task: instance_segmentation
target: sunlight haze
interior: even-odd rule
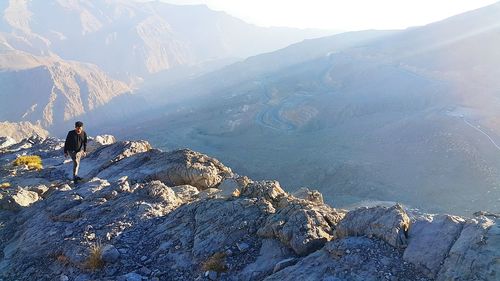
[[[231,15],[251,23],[262,26],[283,26],[301,28],[312,28],[350,30],[375,29],[399,29],[427,24],[436,21],[464,12],[475,9],[497,2],[493,0],[423,0],[419,1],[395,0],[368,1],[364,0],[341,1],[311,0],[307,1],[263,0],[248,1],[244,0],[163,0],[163,2],[182,5],[193,4],[205,4],[212,9],[226,12]]]

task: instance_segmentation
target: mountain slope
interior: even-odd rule
[[[155,1],[144,3],[114,0],[108,1],[52,1],[11,1],[5,5],[3,20],[0,24],[0,30],[9,34],[8,42],[17,49],[44,56],[50,51],[65,59],[94,63],[115,77],[132,80],[175,67],[196,64],[206,61],[248,56],[281,48],[303,39],[328,34],[324,31],[304,30],[281,28],[263,28],[251,25],[221,12],[212,11],[205,6],[178,6]]]
[[[39,124],[46,128],[50,128],[68,122],[86,113],[90,112],[107,103],[117,96],[128,93],[131,89],[122,82],[112,79],[94,65],[62,60],[54,56],[41,57],[14,50],[2,50],[0,54],[0,64],[3,68],[0,72],[0,95],[2,99],[2,109],[0,115],[1,120],[15,121],[22,120]]]
[[[304,186],[316,185],[326,196],[326,202],[344,206],[363,200],[398,201],[430,211],[442,211],[469,214],[480,206],[491,211],[499,210],[500,152],[496,143],[500,143],[498,90],[500,86],[497,76],[500,58],[495,50],[500,44],[500,3],[429,25],[398,32],[380,34],[368,40],[346,41],[348,37],[339,36],[301,43],[293,47],[256,57],[193,80],[187,85],[165,88],[164,93],[177,93],[179,97],[193,97],[185,100],[180,99],[162,111],[162,117],[155,121],[142,123],[133,130],[118,132],[126,137],[141,134],[162,147],[174,148],[186,145],[217,156],[239,171],[259,179],[276,177],[292,190]],[[315,44],[322,54],[309,54]],[[308,60],[289,59],[303,56]],[[364,33],[353,33],[353,39]]]
[[[498,280],[500,270],[498,262],[500,235],[498,214],[479,212],[470,218],[448,215],[432,215],[409,210],[400,205],[364,207],[349,211],[332,207],[325,203],[317,190],[302,189],[292,194],[285,192],[278,181],[257,181],[238,175],[215,158],[187,149],[164,152],[153,148],[145,141],[100,142],[106,139],[97,137],[89,146],[89,153],[82,161],[81,175],[90,181],[73,185],[66,180],[71,172],[71,162],[63,159],[63,140],[30,138],[4,148],[0,154],[0,171],[3,180],[0,190],[0,253],[0,278],[7,280],[208,280],[327,280],[331,279],[361,281],[370,280],[452,280],[463,281],[477,279],[488,281]],[[40,155],[45,167],[39,171],[11,164],[18,154]]]

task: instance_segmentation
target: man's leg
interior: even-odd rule
[[[81,153],[79,152],[70,152],[70,155],[73,162],[73,179],[76,179],[78,175],[78,171],[81,157]]]

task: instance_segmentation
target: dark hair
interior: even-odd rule
[[[83,127],[83,123],[84,122],[79,121],[75,122],[75,127]]]

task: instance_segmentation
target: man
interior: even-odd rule
[[[85,131],[83,131],[83,124],[80,120],[75,123],[75,130],[69,131],[66,138],[64,149],[64,153],[65,157],[70,156],[73,162],[73,179],[74,184],[83,179],[78,176],[78,171],[81,157],[85,157],[86,153],[87,143],[87,135]]]

